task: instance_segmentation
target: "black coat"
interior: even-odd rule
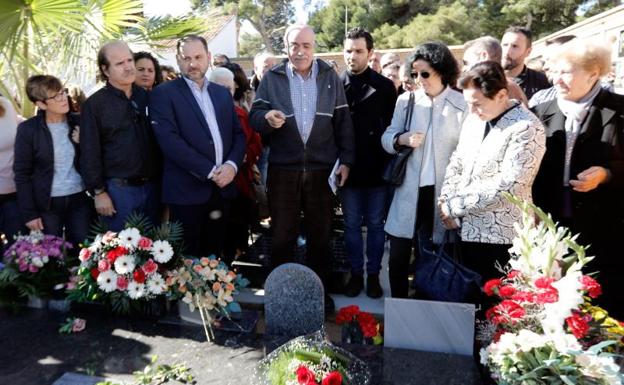
[[[351,169],[346,183],[347,187],[373,187],[382,186],[384,182],[381,177],[386,165],[392,156],[385,151],[381,144],[381,137],[391,122],[397,98],[397,94],[393,82],[367,67],[363,75],[364,86],[361,92],[355,92],[346,71],[340,76],[345,88],[345,93],[349,107],[355,135],[355,162]]]
[[[571,158],[570,179],[576,179],[579,173],[593,166],[601,166],[612,172],[609,181],[588,192],[571,192],[572,219],[567,222],[574,234],[581,232],[580,243],[584,245],[593,244],[589,254],[598,254],[612,243],[617,238],[622,236],[622,225],[624,182],[624,96],[601,90],[594,100],[576,141]],[[546,131],[546,152],[533,186],[534,202],[540,207],[551,214],[556,221],[562,220],[563,199],[565,192],[563,178],[566,137],[564,125],[566,119],[555,100],[534,106],[533,111],[544,124]]]
[[[41,212],[48,210],[50,205],[51,191],[54,173],[54,153],[52,136],[46,123],[44,111],[18,125],[16,136],[14,162],[13,166],[17,191],[18,204],[24,223],[37,218],[41,216]],[[74,159],[74,165],[78,171],[79,148],[77,144],[71,140],[71,134],[79,125],[78,115],[69,113],[67,117],[67,122],[70,128],[69,132],[70,140],[74,147],[75,154]]]

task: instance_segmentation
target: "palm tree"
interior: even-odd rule
[[[88,83],[94,78],[96,70],[96,52],[105,40],[122,39],[128,42],[142,43],[154,48],[158,48],[160,40],[173,39],[187,33],[200,33],[204,30],[203,21],[190,15],[185,17],[175,19],[170,17],[148,18],[143,17],[143,6],[141,0],[0,0],[0,92],[13,100],[15,107],[26,117],[33,115],[33,105],[27,99],[24,87],[26,79],[33,73],[49,73],[63,79],[71,79],[80,84]]]

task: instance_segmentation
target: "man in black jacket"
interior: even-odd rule
[[[524,27],[512,26],[506,30],[501,40],[502,52],[502,64],[507,76],[512,79],[519,85],[529,101],[537,91],[551,87],[551,85],[544,73],[533,70],[529,68],[525,65],[525,59],[530,55],[532,48],[532,34],[530,30]]]
[[[380,298],[383,294],[379,281],[379,275],[385,240],[384,226],[388,189],[381,176],[390,156],[381,146],[381,136],[391,121],[397,96],[393,82],[369,68],[367,64],[373,53],[373,40],[371,34],[361,28],[354,28],[347,33],[344,45],[344,58],[348,69],[341,76],[354,127],[356,160],[351,170],[350,177],[341,192],[345,224],[345,241],[347,253],[351,264],[351,277],[346,289],[346,296],[355,297],[360,293],[363,287],[364,256],[361,227],[364,222],[367,227],[367,262],[366,266],[367,280],[366,294],[372,298]]]
[[[122,229],[127,216],[133,212],[143,212],[154,223],[158,223],[159,193],[159,183],[158,176],[161,171],[161,155],[149,121],[148,96],[146,91],[134,85],[135,75],[135,67],[132,53],[126,43],[119,41],[113,41],[102,46],[98,54],[98,65],[100,74],[106,81],[106,85],[86,100],[82,108],[80,142],[81,155],[80,159],[81,173],[87,188],[94,197],[96,210],[112,231],[118,231]]]

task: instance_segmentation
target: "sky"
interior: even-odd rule
[[[146,16],[163,16],[165,15],[180,16],[190,11],[190,4],[189,0],[175,0],[175,7],[172,7],[172,2],[169,0],[144,0],[144,9]],[[305,23],[307,20],[307,13],[304,7],[304,0],[292,0],[296,10],[295,17],[295,22],[300,23]],[[251,33],[256,32],[249,23],[243,23],[242,28],[243,32]],[[316,4],[321,2],[321,0],[312,0],[312,4]]]

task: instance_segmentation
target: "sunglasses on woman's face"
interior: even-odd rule
[[[417,79],[419,76],[424,79],[426,79],[430,77],[431,75],[431,73],[427,71],[422,71],[418,72],[413,72],[410,74],[413,79]]]

